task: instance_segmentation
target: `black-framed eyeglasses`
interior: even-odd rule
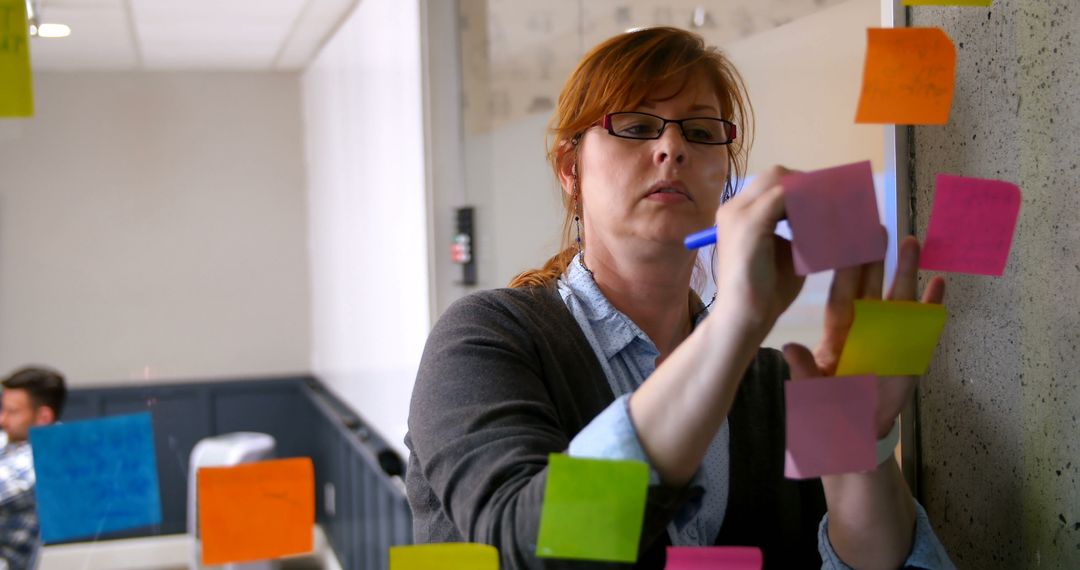
[[[736,139],[737,129],[735,124],[727,120],[710,117],[694,117],[678,120],[672,120],[642,112],[618,112],[605,115],[602,125],[611,135],[622,138],[644,140],[659,139],[668,124],[677,124],[686,140],[690,142],[711,145],[728,145]]]

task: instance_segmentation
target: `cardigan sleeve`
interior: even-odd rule
[[[421,477],[463,540],[494,545],[499,549],[502,569],[582,567],[573,561],[536,558],[535,553],[549,454],[566,452],[573,436],[614,399],[605,381],[587,376],[602,371],[571,317],[556,319],[518,307],[498,297],[498,291],[482,295],[474,294],[453,304],[432,330],[421,361],[410,407],[408,438],[415,462],[422,472],[410,476]],[[648,549],[657,539],[689,493],[687,488],[675,489],[652,484],[649,489],[640,550]],[[570,324],[575,330],[548,330],[551,322]],[[575,332],[582,342],[569,343]]]

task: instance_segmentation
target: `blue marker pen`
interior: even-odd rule
[[[692,250],[711,245],[716,243],[717,235],[717,227],[713,226],[694,233],[687,236],[684,240],[685,247]],[[786,239],[790,239],[790,234],[786,234],[778,229],[778,235]],[[784,216],[780,221],[786,221],[788,217]]]
[[[715,244],[717,237],[717,229],[715,225],[711,227],[694,233],[687,236],[684,240],[685,247],[688,249],[698,249],[705,246]]]

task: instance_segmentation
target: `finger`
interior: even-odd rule
[[[754,177],[749,185],[732,199],[728,203],[739,207],[743,207],[753,201],[767,190],[775,186],[778,186],[783,178],[795,172],[782,166],[775,165]]]
[[[856,297],[859,290],[861,278],[861,266],[854,266],[835,270],[830,287],[827,307],[831,309],[845,307],[851,303]]]
[[[859,298],[866,299],[880,300],[882,297],[884,273],[884,261],[879,261],[863,265],[860,277],[859,294]]]
[[[884,273],[884,261],[871,263],[864,266],[860,288],[860,298],[878,300],[882,298]],[[888,237],[886,227],[880,226],[880,234],[879,238],[887,247]],[[884,246],[881,250],[885,250]]]
[[[777,223],[784,217],[786,212],[783,189],[780,185],[775,185],[763,191],[752,203],[748,203],[744,213],[754,220],[764,223],[772,234]]]
[[[911,301],[916,299],[919,247],[918,240],[912,236],[907,236],[900,242],[897,269],[888,297],[889,300]]]
[[[836,269],[831,284],[824,317],[824,335],[815,353],[819,367],[826,373],[832,373],[838,361],[854,316],[854,301],[860,282],[860,266]]]
[[[931,279],[923,293],[922,300],[923,303],[938,304],[942,304],[944,299],[945,291],[945,279],[939,275]]]
[[[789,366],[791,373],[791,378],[795,380],[809,378],[815,378],[823,375],[817,366],[812,353],[803,345],[795,343],[790,343],[782,346],[782,353]]]
[[[782,310],[786,310],[797,297],[805,282],[805,276],[796,275],[794,267],[791,243],[787,240],[777,235],[773,235],[778,282],[777,287],[782,300]]]

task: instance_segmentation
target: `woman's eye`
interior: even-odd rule
[[[620,129],[620,133],[630,135],[639,135],[648,134],[656,130],[647,124],[637,123],[624,126]]]
[[[685,129],[685,133],[688,138],[696,140],[709,141],[717,140],[720,138],[716,129],[713,129],[707,126],[695,125],[688,125]]]

